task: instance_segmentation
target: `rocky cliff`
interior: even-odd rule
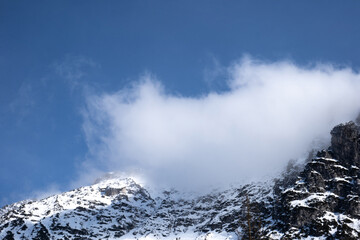
[[[277,223],[269,227],[280,232],[285,238],[294,239],[304,238],[310,236],[328,239],[360,239],[360,203],[359,199],[360,189],[360,160],[359,155],[360,151],[360,137],[359,126],[352,122],[336,126],[331,132],[332,137],[331,142],[331,146],[326,150],[321,151],[317,153],[316,157],[307,162],[303,170],[299,172],[292,182],[285,187],[280,184],[275,184],[274,205],[275,210],[272,217]]]

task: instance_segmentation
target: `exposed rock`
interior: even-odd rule
[[[341,160],[344,165],[349,166],[354,165],[358,167],[360,166],[360,139],[359,126],[353,122],[350,122],[346,124],[341,124],[335,127],[331,132],[332,137],[331,142],[331,147],[333,158]]]
[[[286,236],[296,236],[291,232],[295,232],[301,236],[325,236],[331,239],[336,236],[347,236],[347,239],[358,239],[360,229],[352,227],[350,223],[360,222],[359,215],[360,210],[359,197],[359,181],[360,172],[358,167],[359,163],[359,126],[352,122],[349,123],[336,126],[331,132],[332,136],[331,145],[328,150],[320,151],[314,159],[307,163],[304,169],[298,176],[297,180],[291,185],[286,188],[276,196],[279,200],[280,204],[275,205],[278,214],[272,217],[279,219],[280,224],[280,228]],[[335,235],[330,232],[335,231]],[[351,227],[351,231],[347,228]]]

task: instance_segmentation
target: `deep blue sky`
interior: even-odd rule
[[[66,191],[70,182],[76,178],[76,172],[87,152],[82,129],[82,118],[80,112],[84,103],[84,86],[90,86],[93,91],[104,92],[119,90],[146,72],[151,72],[161,80],[169,91],[185,95],[198,95],[212,90],[222,90],[225,85],[219,79],[209,84],[204,73],[214,67],[215,60],[225,67],[245,54],[271,61],[282,59],[290,59],[299,64],[321,61],[348,65],[358,70],[360,65],[360,1],[164,1],[28,1],[0,0],[0,206],[19,200],[54,184]]]

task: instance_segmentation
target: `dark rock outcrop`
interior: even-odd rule
[[[333,239],[346,236],[346,239],[360,239],[360,229],[354,227],[360,219],[360,204],[359,200],[360,188],[360,171],[359,167],[360,161],[360,130],[359,126],[352,122],[336,126],[331,132],[332,137],[331,142],[331,146],[326,150],[321,151],[309,162],[305,165],[304,170],[299,173],[293,180],[293,184],[288,184],[285,188],[280,185],[275,185],[278,194],[273,197],[279,202],[274,204],[276,214],[272,216],[278,224],[270,228],[281,230],[285,236],[293,238],[300,238],[306,236],[325,237],[328,239]]]
[[[331,142],[331,146],[330,150],[333,157],[336,159],[340,160],[343,165],[349,166],[354,165],[358,167],[360,166],[360,137],[359,126],[353,122],[350,122],[346,124],[341,124],[335,127],[331,132],[332,137]]]

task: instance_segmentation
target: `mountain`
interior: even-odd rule
[[[318,152],[301,166],[291,162],[282,176],[270,182],[233,186],[225,190],[215,190],[207,194],[199,195],[186,194],[173,190],[154,192],[140,185],[130,178],[122,179],[109,177],[94,184],[37,201],[26,200],[3,207],[0,211],[0,239],[204,239],[352,239],[360,239],[360,126],[352,122],[335,126],[331,133],[332,137],[330,147]]]

